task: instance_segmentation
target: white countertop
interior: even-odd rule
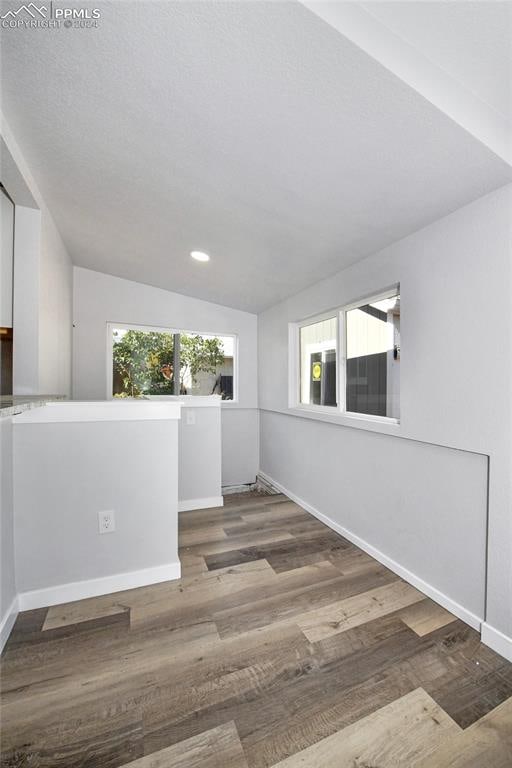
[[[0,417],[4,417],[13,416],[21,413],[27,410],[43,406],[52,401],[57,401],[66,399],[64,395],[2,395],[0,398]]]
[[[169,402],[141,400],[113,400],[108,401],[79,401],[51,402],[36,408],[25,411],[13,417],[13,424],[56,423],[114,421],[179,420],[181,416],[181,403],[177,401]]]

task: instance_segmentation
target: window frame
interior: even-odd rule
[[[289,409],[319,416],[324,420],[340,421],[340,419],[353,420],[357,422],[373,422],[388,425],[400,425],[400,418],[348,411],[346,405],[347,324],[346,319],[346,313],[366,304],[374,303],[400,294],[400,284],[397,283],[384,290],[364,296],[359,299],[322,313],[313,315],[295,322],[289,323],[289,390],[288,405]],[[336,352],[336,382],[337,406],[319,405],[301,402],[301,348],[300,339],[301,329],[305,327],[329,319],[336,319],[337,323]],[[325,419],[328,415],[332,419]]]
[[[233,400],[221,400],[221,407],[228,407],[239,404],[239,335],[234,333],[190,330],[182,328],[177,328],[131,323],[107,321],[106,326],[106,333],[107,393],[107,400],[114,400],[113,389],[113,330],[117,329],[150,332],[157,332],[171,334],[187,334],[191,335],[227,337],[233,339]],[[160,395],[159,397],[179,398],[179,395]],[[190,397],[198,397],[196,394]]]
[[[301,321],[295,324],[297,337],[296,341],[297,351],[297,370],[298,378],[296,394],[296,402],[298,407],[332,413],[338,411],[340,400],[340,380],[338,357],[340,329],[339,309],[334,311],[326,312]],[[320,322],[334,319],[336,322],[336,392],[337,406],[309,404],[301,402],[301,329]]]

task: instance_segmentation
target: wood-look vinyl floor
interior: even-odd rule
[[[226,498],[224,507],[180,514],[180,553],[183,577],[176,581],[20,614],[2,656],[1,767],[11,768],[299,768],[512,768],[512,665],[480,643],[477,633],[283,496],[246,494]]]

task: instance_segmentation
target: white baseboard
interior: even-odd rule
[[[5,614],[0,623],[0,653],[1,653],[10,634],[19,611],[18,596],[16,596],[13,600],[8,610]]]
[[[265,473],[260,470],[259,475],[264,481],[272,485],[322,522],[377,560],[420,591],[470,626],[480,632],[483,619],[477,616],[440,591],[358,536],[340,525],[322,513]]]
[[[61,604],[140,587],[171,580],[179,579],[181,575],[181,565],[179,561],[160,566],[84,581],[67,583],[37,590],[23,592],[18,595],[19,610],[29,610]]]
[[[218,496],[216,497],[208,497],[193,499],[182,500],[178,501],[178,511],[180,512],[217,507],[221,507],[224,505],[223,496]]]
[[[509,661],[512,662],[512,637],[510,637],[493,627],[486,622],[482,624],[481,638],[482,642]]]

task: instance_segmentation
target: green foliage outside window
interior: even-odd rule
[[[174,337],[172,333],[130,330],[125,332],[114,331],[113,357],[114,397],[138,397],[151,394],[174,394]],[[185,393],[185,380],[189,375],[194,384],[200,372],[216,374],[217,368],[224,362],[224,356],[222,340],[218,338],[206,338],[196,335],[180,334],[180,392]]]

